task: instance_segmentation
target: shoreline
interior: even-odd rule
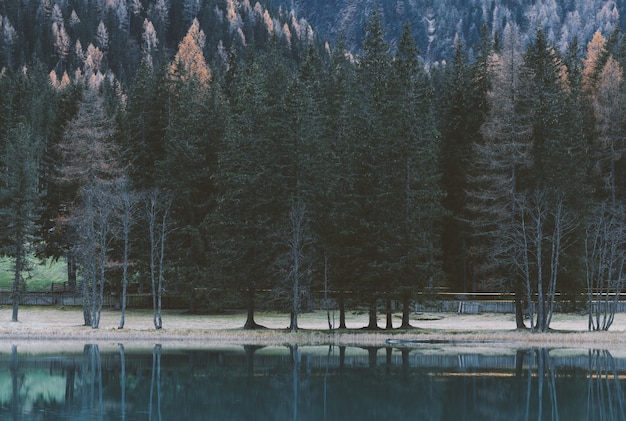
[[[53,344],[77,345],[86,343],[121,344],[132,346],[160,343],[174,346],[201,347],[228,345],[258,345],[279,346],[288,345],[311,346],[326,345],[368,347],[398,347],[413,348],[438,346],[496,348],[577,348],[617,350],[626,348],[626,314],[617,314],[614,326],[606,332],[591,332],[584,330],[586,315],[558,315],[552,325],[554,330],[547,333],[532,333],[528,330],[515,330],[513,315],[503,314],[460,315],[455,313],[437,313],[424,316],[413,315],[411,322],[413,328],[408,330],[365,330],[367,315],[352,313],[347,321],[348,329],[329,331],[325,312],[305,313],[301,318],[301,327],[297,333],[292,333],[287,329],[288,315],[276,313],[259,313],[256,321],[267,329],[246,330],[242,327],[245,321],[241,314],[227,315],[191,315],[174,311],[163,312],[163,329],[155,330],[152,324],[152,311],[132,310],[127,313],[125,329],[118,329],[120,311],[103,310],[99,329],[76,324],[82,320],[82,310],[37,307],[20,309],[19,322],[10,322],[10,309],[0,307],[0,336],[2,343],[27,344],[28,348],[45,348]]]
[[[29,343],[29,349],[39,342],[43,350],[53,343],[75,346],[87,343],[99,343],[122,344],[129,347],[159,344],[171,346],[196,347],[207,347],[223,345],[306,346],[323,346],[327,345],[357,347],[401,347],[406,348],[439,347],[534,348],[573,348],[619,350],[626,348],[626,336],[621,332],[573,332],[553,331],[546,333],[532,333],[526,330],[504,330],[469,332],[414,329],[408,330],[385,330],[371,331],[359,329],[352,329],[328,331],[302,329],[295,333],[280,329],[246,330],[242,329],[226,330],[188,330],[166,329],[148,331],[128,329],[109,329],[105,330],[82,327],[68,331],[59,330],[52,332],[34,330],[23,332],[0,331],[0,335],[4,343],[19,344]]]

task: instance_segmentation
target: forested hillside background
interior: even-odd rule
[[[14,298],[28,288],[23,276],[34,255],[66,259],[69,288],[83,295],[86,323],[97,327],[103,291],[153,291],[156,307],[163,293],[185,294],[192,311],[235,304],[248,307],[247,327],[254,327],[255,296],[262,290],[267,304],[292,313],[292,326],[315,293],[325,306],[369,305],[372,327],[380,299],[389,313],[394,302],[401,302],[408,325],[408,306],[421,293],[444,287],[462,293],[481,291],[515,293],[519,311],[536,301],[537,327],[547,329],[555,295],[576,299],[584,291],[621,292],[625,250],[624,81],[625,39],[621,29],[622,1],[369,1],[105,0],[26,0],[0,3],[0,142],[2,165],[0,193],[3,252],[14,259]]]

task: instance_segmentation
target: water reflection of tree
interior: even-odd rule
[[[556,376],[555,366],[548,349],[542,348],[528,350],[529,361],[528,368],[527,389],[526,398],[525,419],[544,419],[544,385],[547,389],[547,397],[550,404],[550,419],[555,420],[559,420],[559,415],[555,380]],[[536,381],[536,392],[534,393],[533,382]],[[536,366],[536,376],[533,376],[533,370]],[[530,414],[536,411],[536,417]],[[534,394],[536,399],[532,398]]]
[[[126,389],[126,380],[125,357],[125,350],[123,344],[119,344],[120,364],[120,377],[121,399],[121,417],[122,421],[126,421],[126,395],[125,397]]]
[[[160,420],[162,419],[161,414],[161,363],[162,347],[160,344],[156,344],[153,349],[152,356],[152,371],[150,389],[149,416],[149,420],[155,419]],[[155,402],[154,395],[156,392],[156,419],[153,413]]]
[[[85,419],[103,419],[103,395],[102,372],[102,363],[98,345],[92,344],[84,345],[81,372],[82,395],[81,416]]]
[[[11,405],[12,411],[12,415],[14,420],[18,420],[21,413],[20,394],[20,377],[18,367],[18,361],[17,346],[12,344],[11,359],[11,364],[10,368],[12,381],[12,401]]]
[[[379,419],[584,419],[587,410],[589,420],[620,419],[623,409],[623,390],[618,375],[624,372],[626,361],[611,358],[609,353],[601,351],[565,356],[543,349],[526,349],[515,354],[487,355],[424,351],[413,347],[376,348],[346,347],[309,350],[303,346],[270,347],[261,353],[256,345],[241,349],[193,350],[163,349],[158,345],[144,353],[126,350],[121,346],[109,353],[94,345],[87,345],[82,354],[38,360],[29,355],[13,354],[6,355],[7,392],[0,404],[0,419],[27,418],[31,413],[67,419],[134,418],[142,415],[147,419],[365,419],[375,417]],[[48,381],[56,393],[42,395],[33,402],[33,394],[29,388],[33,381]],[[449,396],[454,396],[454,405],[450,404]]]
[[[298,391],[299,393],[300,373],[301,355],[298,349],[298,345],[290,345],[290,350],[292,366],[292,394],[291,398],[292,406],[292,416],[294,421],[298,420],[298,404],[299,398]]]
[[[587,398],[587,420],[625,420],[626,416],[624,410],[624,396],[617,371],[615,362],[609,351],[605,350],[589,350],[589,378]]]

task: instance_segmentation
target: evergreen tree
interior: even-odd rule
[[[486,92],[482,91],[483,85],[477,82],[476,75],[469,63],[469,60],[463,46],[458,42],[452,61],[444,73],[445,80],[442,109],[440,111],[441,150],[440,161],[442,186],[445,192],[444,205],[448,213],[443,222],[442,242],[444,270],[451,285],[469,293],[478,289],[471,254],[471,232],[467,222],[467,215],[466,211],[469,167],[473,159],[472,145],[474,140],[480,138],[480,129],[485,117]]]
[[[223,148],[219,152],[218,173],[215,177],[218,191],[215,221],[217,234],[215,249],[220,254],[219,258],[222,275],[230,286],[241,290],[246,296],[247,318],[244,328],[251,329],[260,327],[254,320],[256,291],[261,287],[272,286],[272,266],[276,259],[275,237],[278,230],[278,221],[284,221],[289,202],[282,187],[286,181],[284,167],[287,163],[281,149],[284,145],[285,128],[280,126],[281,117],[284,113],[284,89],[279,86],[285,79],[284,63],[272,61],[273,72],[269,72],[259,61],[252,57],[246,68],[240,70],[231,89],[232,123],[227,130]]]
[[[402,327],[409,327],[409,302],[411,294],[418,288],[433,287],[441,275],[441,245],[438,227],[445,212],[442,205],[443,195],[437,163],[440,149],[439,138],[433,123],[429,81],[419,65],[417,48],[408,24],[406,24],[393,64],[394,70],[390,85],[390,105],[391,113],[389,121],[392,132],[389,140],[392,153],[391,184],[394,189],[396,200],[387,221],[388,247],[392,252],[389,274],[390,278],[387,293],[388,299],[400,293],[403,303]],[[386,326],[391,327],[390,316],[388,312]]]
[[[567,258],[567,247],[570,242],[576,242],[575,227],[585,213],[584,204],[580,199],[588,189],[586,147],[584,134],[575,118],[580,121],[570,101],[567,69],[554,49],[547,41],[544,34],[540,30],[534,42],[526,51],[521,77],[521,111],[530,113],[532,125],[531,148],[532,168],[520,183],[521,189],[516,202],[516,215],[512,227],[512,237],[514,261],[524,279],[529,303],[535,302],[535,306],[531,306],[531,330],[546,331],[549,327],[554,306],[555,293],[558,279],[563,280],[563,268]],[[581,256],[573,255],[571,261],[582,261]],[[575,278],[569,281],[581,281]],[[533,298],[536,293],[536,303]]]
[[[302,311],[302,299],[309,296],[313,263],[313,226],[320,226],[314,222],[318,217],[318,212],[325,212],[315,203],[323,197],[329,175],[326,171],[328,155],[322,137],[323,118],[320,108],[319,78],[320,70],[316,53],[310,49],[296,76],[291,82],[285,97],[285,109],[283,122],[286,132],[281,149],[285,164],[283,168],[284,185],[282,186],[287,203],[286,213],[279,223],[282,227],[279,231],[284,245],[283,252],[277,257],[282,278],[277,290],[287,296],[288,307],[291,314],[291,331],[297,331],[298,314]]]
[[[345,291],[352,289],[355,284],[354,269],[350,256],[354,244],[352,239],[354,228],[351,219],[350,205],[352,196],[350,192],[353,184],[353,163],[350,157],[353,134],[353,112],[356,90],[355,65],[348,59],[344,45],[340,42],[331,52],[330,62],[326,69],[322,86],[324,99],[321,104],[324,111],[325,122],[322,137],[325,147],[320,146],[321,150],[327,150],[326,171],[321,172],[326,175],[323,192],[314,203],[316,216],[314,223],[322,255],[324,279],[327,287],[338,291],[339,328],[345,329]]]
[[[42,147],[41,141],[27,124],[19,121],[9,132],[2,152],[3,158],[3,179],[0,190],[0,218],[3,227],[2,236],[3,254],[10,256],[13,260],[12,321],[17,323],[19,304],[22,292],[26,287],[22,274],[29,268],[29,252],[35,243],[39,216],[41,194],[39,190],[39,175],[38,170]]]
[[[169,101],[169,119],[166,131],[165,154],[157,164],[157,185],[173,193],[175,197],[172,206],[172,224],[177,227],[170,239],[177,253],[173,256],[178,279],[184,279],[183,283],[171,287],[185,291],[190,299],[191,306],[194,307],[194,290],[198,287],[206,287],[206,270],[208,259],[206,246],[209,242],[209,232],[204,229],[203,224],[208,215],[213,211],[215,190],[212,178],[217,170],[217,154],[222,144],[226,126],[227,110],[219,85],[210,81],[211,75],[202,53],[203,37],[196,20],[185,37],[170,68]]]
[[[392,180],[393,160],[395,151],[390,143],[391,133],[388,83],[390,76],[390,62],[389,47],[384,39],[380,12],[374,12],[365,29],[366,33],[363,45],[363,52],[357,68],[358,89],[351,128],[352,132],[348,167],[353,171],[350,195],[350,204],[352,244],[356,246],[350,251],[356,284],[361,294],[361,299],[369,304],[369,329],[377,329],[377,301],[380,295],[386,288],[388,266],[391,262],[389,253],[386,224],[390,216],[388,212],[396,208],[393,203],[394,195]]]

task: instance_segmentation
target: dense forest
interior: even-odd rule
[[[523,309],[530,312],[531,329],[547,330],[557,294],[576,303],[582,293],[608,308],[623,287],[626,231],[624,142],[626,93],[623,79],[626,39],[620,29],[620,2],[475,2],[456,17],[435,6],[399,8],[401,1],[376,3],[361,22],[360,36],[319,31],[298,13],[308,2],[254,4],[232,0],[26,0],[0,3],[0,146],[2,166],[0,192],[1,242],[3,253],[14,258],[14,320],[32,256],[64,259],[68,266],[68,287],[83,297],[85,324],[98,327],[104,290],[125,294],[129,288],[153,294],[155,328],[160,328],[162,294],[175,293],[187,296],[191,312],[234,303],[249,310],[245,327],[254,328],[255,303],[261,291],[267,305],[291,313],[291,327],[297,330],[297,317],[316,293],[323,306],[338,306],[343,317],[347,301],[369,308],[372,329],[379,303],[384,303],[390,328],[392,307],[399,302],[406,328],[411,304],[419,294],[444,287],[460,293],[487,291],[515,294],[518,326],[524,326]],[[608,329],[613,319],[589,314],[590,329]],[[432,33],[423,33],[424,18],[445,24],[432,24]],[[409,13],[401,24],[389,10]]]

